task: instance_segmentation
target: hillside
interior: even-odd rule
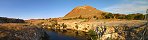
[[[22,19],[9,18],[5,17],[0,17],[0,23],[24,23],[26,22]]]
[[[75,8],[70,12],[66,15],[65,14],[64,18],[81,18],[79,17],[84,18],[92,18],[93,17],[102,18],[101,15],[103,12],[104,11],[98,10],[97,9],[90,6],[79,6]]]

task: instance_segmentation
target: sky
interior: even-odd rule
[[[18,18],[21,19],[29,19],[44,18],[49,18],[62,17],[68,13],[73,9],[78,6],[82,6],[87,5],[91,6],[99,10],[106,11],[104,12],[120,13],[124,14],[139,13],[145,13],[146,9],[148,9],[148,0],[0,0],[0,17]]]

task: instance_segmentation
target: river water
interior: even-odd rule
[[[86,32],[73,30],[47,30],[46,33],[48,34],[49,38],[49,40],[90,40],[90,37]]]

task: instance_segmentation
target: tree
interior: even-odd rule
[[[139,13],[135,14],[135,15],[134,19],[139,20],[143,20],[144,19],[144,15],[140,13]]]
[[[146,10],[145,19],[148,20],[148,9]]]
[[[147,15],[148,13],[148,8],[146,11]]]
[[[120,19],[125,19],[126,15],[124,14],[119,14],[121,15],[117,18]]]
[[[126,17],[126,19],[131,20],[135,19],[134,18],[134,14],[128,14]]]
[[[113,14],[113,18],[116,19],[118,19],[120,15],[121,14]]]
[[[145,16],[145,20],[148,20],[148,14],[143,15]]]
[[[108,14],[104,16],[106,17],[104,18],[108,19],[113,18],[113,14],[111,13]]]

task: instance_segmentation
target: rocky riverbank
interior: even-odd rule
[[[8,23],[4,24],[0,24],[0,40],[49,40],[47,38],[48,36],[43,29],[38,28],[33,26],[30,26],[26,24],[12,23]]]
[[[148,30],[148,26],[147,28],[146,25],[143,24],[147,23],[146,21],[142,20],[119,20],[121,19],[117,20],[114,20],[110,19],[112,20],[108,19],[96,20],[91,19],[94,21],[89,20],[88,22],[87,19],[81,19],[65,20],[59,19],[53,20],[55,19],[50,19],[46,20],[42,19],[43,20],[29,20],[28,23],[29,23],[40,26],[42,28],[52,29],[57,30],[55,29],[68,30],[74,30],[88,32],[88,33],[90,32],[89,36],[90,35],[92,35],[93,38],[95,35],[96,39],[106,40],[110,39],[117,40],[131,40],[129,39],[133,40],[148,39],[147,36],[142,37],[144,36],[142,35],[148,35],[148,33],[144,33],[148,31],[144,31],[147,30]],[[140,27],[138,28],[133,28],[135,27]],[[143,25],[145,26],[140,26]],[[91,30],[93,31],[90,31]]]
[[[51,19],[45,20],[47,19],[43,20],[28,20],[27,22],[31,24],[37,25],[43,28],[54,29],[62,29],[66,30],[64,29],[78,30],[88,32],[90,30],[94,30],[97,28],[95,27],[104,26],[125,26],[123,25],[130,27],[136,26],[146,23],[145,21],[141,20],[114,20],[110,19],[112,20],[108,19],[96,20],[91,19],[93,20],[87,21],[89,19],[75,19],[71,20],[57,19]]]

